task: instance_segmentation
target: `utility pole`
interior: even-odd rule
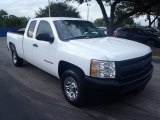
[[[51,17],[51,11],[50,4],[50,0],[48,0],[48,4],[49,12],[49,17]]]
[[[91,4],[87,3],[87,20],[89,20],[89,9],[90,5]]]

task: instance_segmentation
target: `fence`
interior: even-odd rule
[[[0,37],[6,37],[7,36],[7,32],[14,32],[18,30],[18,28],[0,28]]]

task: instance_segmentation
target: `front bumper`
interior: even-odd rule
[[[131,91],[139,87],[146,85],[151,78],[152,76],[153,70],[153,66],[151,65],[150,69],[144,74],[135,79],[133,79],[130,81],[128,80],[127,82],[123,83],[120,82],[118,78],[116,79],[106,79],[94,78],[86,76],[85,75],[85,80],[87,88],[91,91],[94,90],[102,92],[112,93],[114,92],[118,93],[116,92],[123,92],[123,93]]]

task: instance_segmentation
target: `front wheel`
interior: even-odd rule
[[[84,105],[85,99],[85,92],[83,80],[81,74],[78,73],[78,71],[72,70],[67,70],[62,76],[62,81],[61,85],[63,93],[67,101],[71,104],[76,106],[80,106]]]
[[[21,67],[23,64],[23,59],[18,56],[16,51],[12,51],[12,60],[13,64],[17,67]]]

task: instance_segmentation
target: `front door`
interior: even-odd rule
[[[54,41],[54,37],[52,29],[49,23],[49,22],[42,20],[39,24],[37,29],[36,36],[36,37],[33,44],[34,44],[33,55],[34,53],[34,64],[38,67],[52,74],[54,74],[54,70],[53,72],[54,67],[54,63],[56,51],[56,47]]]

